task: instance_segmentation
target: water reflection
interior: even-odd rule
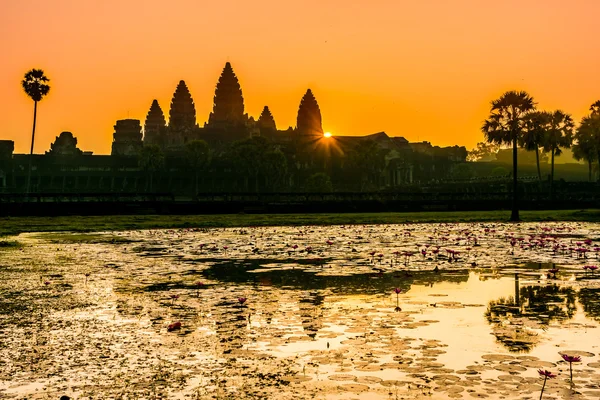
[[[578,298],[583,308],[584,312],[586,316],[600,322],[600,288],[581,288],[578,294]]]
[[[543,330],[553,322],[563,323],[573,318],[577,309],[577,301],[578,293],[570,287],[562,287],[556,284],[536,286],[532,285],[520,287],[518,272],[514,275],[515,289],[514,295],[500,298],[489,302],[485,315],[492,328],[493,334],[508,350],[516,352],[527,352],[532,350],[539,340],[539,330]]]
[[[359,294],[375,294],[388,293],[392,288],[399,287],[406,293],[414,285],[431,287],[435,284],[444,282],[463,283],[469,279],[469,270],[463,270],[443,272],[423,271],[411,271],[409,275],[403,271],[380,273],[375,271],[369,274],[327,275],[327,269],[318,267],[316,271],[302,268],[272,269],[264,269],[261,263],[246,263],[224,262],[216,264],[201,272],[202,276],[225,283],[250,284],[263,284],[267,281],[270,286],[287,289],[313,291],[326,289],[332,293],[348,295]]]

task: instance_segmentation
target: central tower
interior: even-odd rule
[[[305,138],[319,138],[323,136],[322,121],[320,109],[315,97],[309,88],[301,100],[297,117],[297,131],[300,137]]]
[[[236,76],[229,62],[227,62],[217,83],[215,92],[213,110],[210,114],[207,126],[214,127],[222,127],[239,125],[244,124],[247,120],[247,115],[244,114],[244,102],[240,85]]]

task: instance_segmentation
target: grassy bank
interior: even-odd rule
[[[0,218],[0,235],[12,235],[24,232],[39,232],[62,231],[85,232],[161,228],[224,227],[263,226],[286,225],[290,226],[307,225],[358,224],[402,223],[419,222],[478,222],[507,221],[510,213],[506,211],[479,211],[477,212],[429,212],[407,213],[356,213],[334,214],[241,214],[219,215],[154,215],[142,216],[138,215],[96,216],[30,217],[16,217]],[[547,211],[521,211],[522,221],[586,221],[591,222],[600,221],[600,210],[565,210]]]

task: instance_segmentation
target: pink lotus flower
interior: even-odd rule
[[[239,304],[242,305],[247,301],[247,298],[243,297],[239,297],[238,300]]]
[[[399,288],[395,288],[394,291],[394,293],[398,294],[397,295],[401,293],[402,291],[403,290]]]
[[[564,354],[562,354],[562,359],[567,362],[571,363],[576,362],[581,362],[581,357],[579,356],[572,356]]]
[[[565,354],[561,354],[563,360],[569,363],[570,371],[570,377],[571,385],[573,385],[573,376],[572,363],[577,362],[581,362],[581,357],[579,356],[573,356]]]
[[[540,395],[540,400],[542,399],[543,394],[547,380],[550,379],[554,378],[557,376],[550,371],[539,369],[538,372],[539,375],[544,377],[544,380]]]
[[[50,281],[46,281],[45,280],[44,285],[46,285],[46,286],[51,284],[51,282]]]
[[[549,371],[540,369],[539,368],[538,373],[541,376],[543,376],[551,379],[556,377],[558,375],[556,375]]]

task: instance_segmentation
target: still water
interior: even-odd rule
[[[600,272],[590,267],[599,264],[597,224],[548,223],[544,224],[434,224],[139,231],[92,234],[28,234],[13,238],[19,245],[0,252],[2,319],[0,355],[0,398],[57,398],[65,393],[74,398],[332,398],[383,399],[406,398],[538,398],[542,382],[537,369],[548,369],[559,376],[548,381],[543,398],[599,398],[598,322],[600,318]],[[573,364],[574,377],[571,383],[568,364],[561,360],[561,353],[581,356],[581,362]]]

